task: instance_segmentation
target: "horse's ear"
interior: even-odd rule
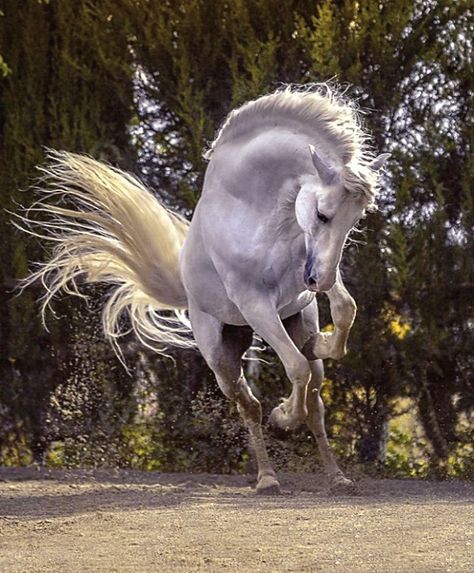
[[[374,171],[377,171],[381,169],[387,160],[391,157],[391,153],[382,153],[373,160],[369,165],[370,169]]]
[[[335,177],[336,173],[332,167],[319,155],[316,149],[313,145],[309,145],[309,149],[312,159],[313,163],[320,178],[323,184],[328,185],[334,182]]]

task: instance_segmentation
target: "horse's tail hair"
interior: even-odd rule
[[[121,358],[118,338],[131,331],[129,327],[124,333],[122,316],[128,311],[130,328],[142,343],[153,350],[164,354],[168,345],[189,348],[195,346],[185,311],[187,307],[187,298],[180,276],[178,257],[190,225],[184,218],[168,210],[134,176],[86,156],[60,151],[48,151],[50,163],[39,168],[42,174],[36,187],[42,197],[22,215],[18,216],[16,225],[29,234],[54,242],[51,258],[37,266],[21,284],[22,288],[40,281],[46,290],[42,300],[42,317],[45,324],[45,311],[53,297],[60,291],[86,298],[80,288],[81,284],[104,283],[112,287],[102,313],[103,331]]]

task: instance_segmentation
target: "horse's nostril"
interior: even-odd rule
[[[316,286],[317,284],[317,280],[311,276],[308,279],[308,286]]]

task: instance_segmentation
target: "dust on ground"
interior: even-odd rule
[[[126,471],[54,471],[0,468],[0,573],[113,573],[222,571],[237,572],[424,573],[473,573],[474,487],[473,483],[361,479],[358,483],[359,495],[334,497],[329,494],[323,476],[311,474],[280,474],[283,494],[277,497],[256,496],[252,477],[201,474],[167,474]]]

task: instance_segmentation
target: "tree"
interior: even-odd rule
[[[0,334],[2,349],[0,359],[0,412],[12,433],[4,432],[0,438],[0,458],[11,455],[16,446],[9,447],[12,434],[17,444],[26,443],[39,460],[45,447],[46,417],[51,392],[67,377],[73,335],[71,327],[80,306],[70,301],[58,305],[59,312],[69,317],[69,321],[51,322],[52,333],[46,333],[41,325],[35,300],[40,292],[27,291],[20,297],[12,297],[12,290],[17,279],[26,274],[28,261],[42,258],[41,244],[14,231],[10,221],[12,211],[16,211],[19,204],[28,206],[33,198],[31,192],[21,192],[31,183],[35,165],[44,161],[43,146],[85,152],[130,166],[133,157],[127,131],[132,111],[132,85],[128,45],[125,37],[115,34],[111,20],[93,14],[90,3],[85,0],[74,2],[51,2],[2,0],[0,9],[3,16],[0,20],[0,50],[10,72],[0,80],[0,189],[2,209],[0,213],[1,292]]]

